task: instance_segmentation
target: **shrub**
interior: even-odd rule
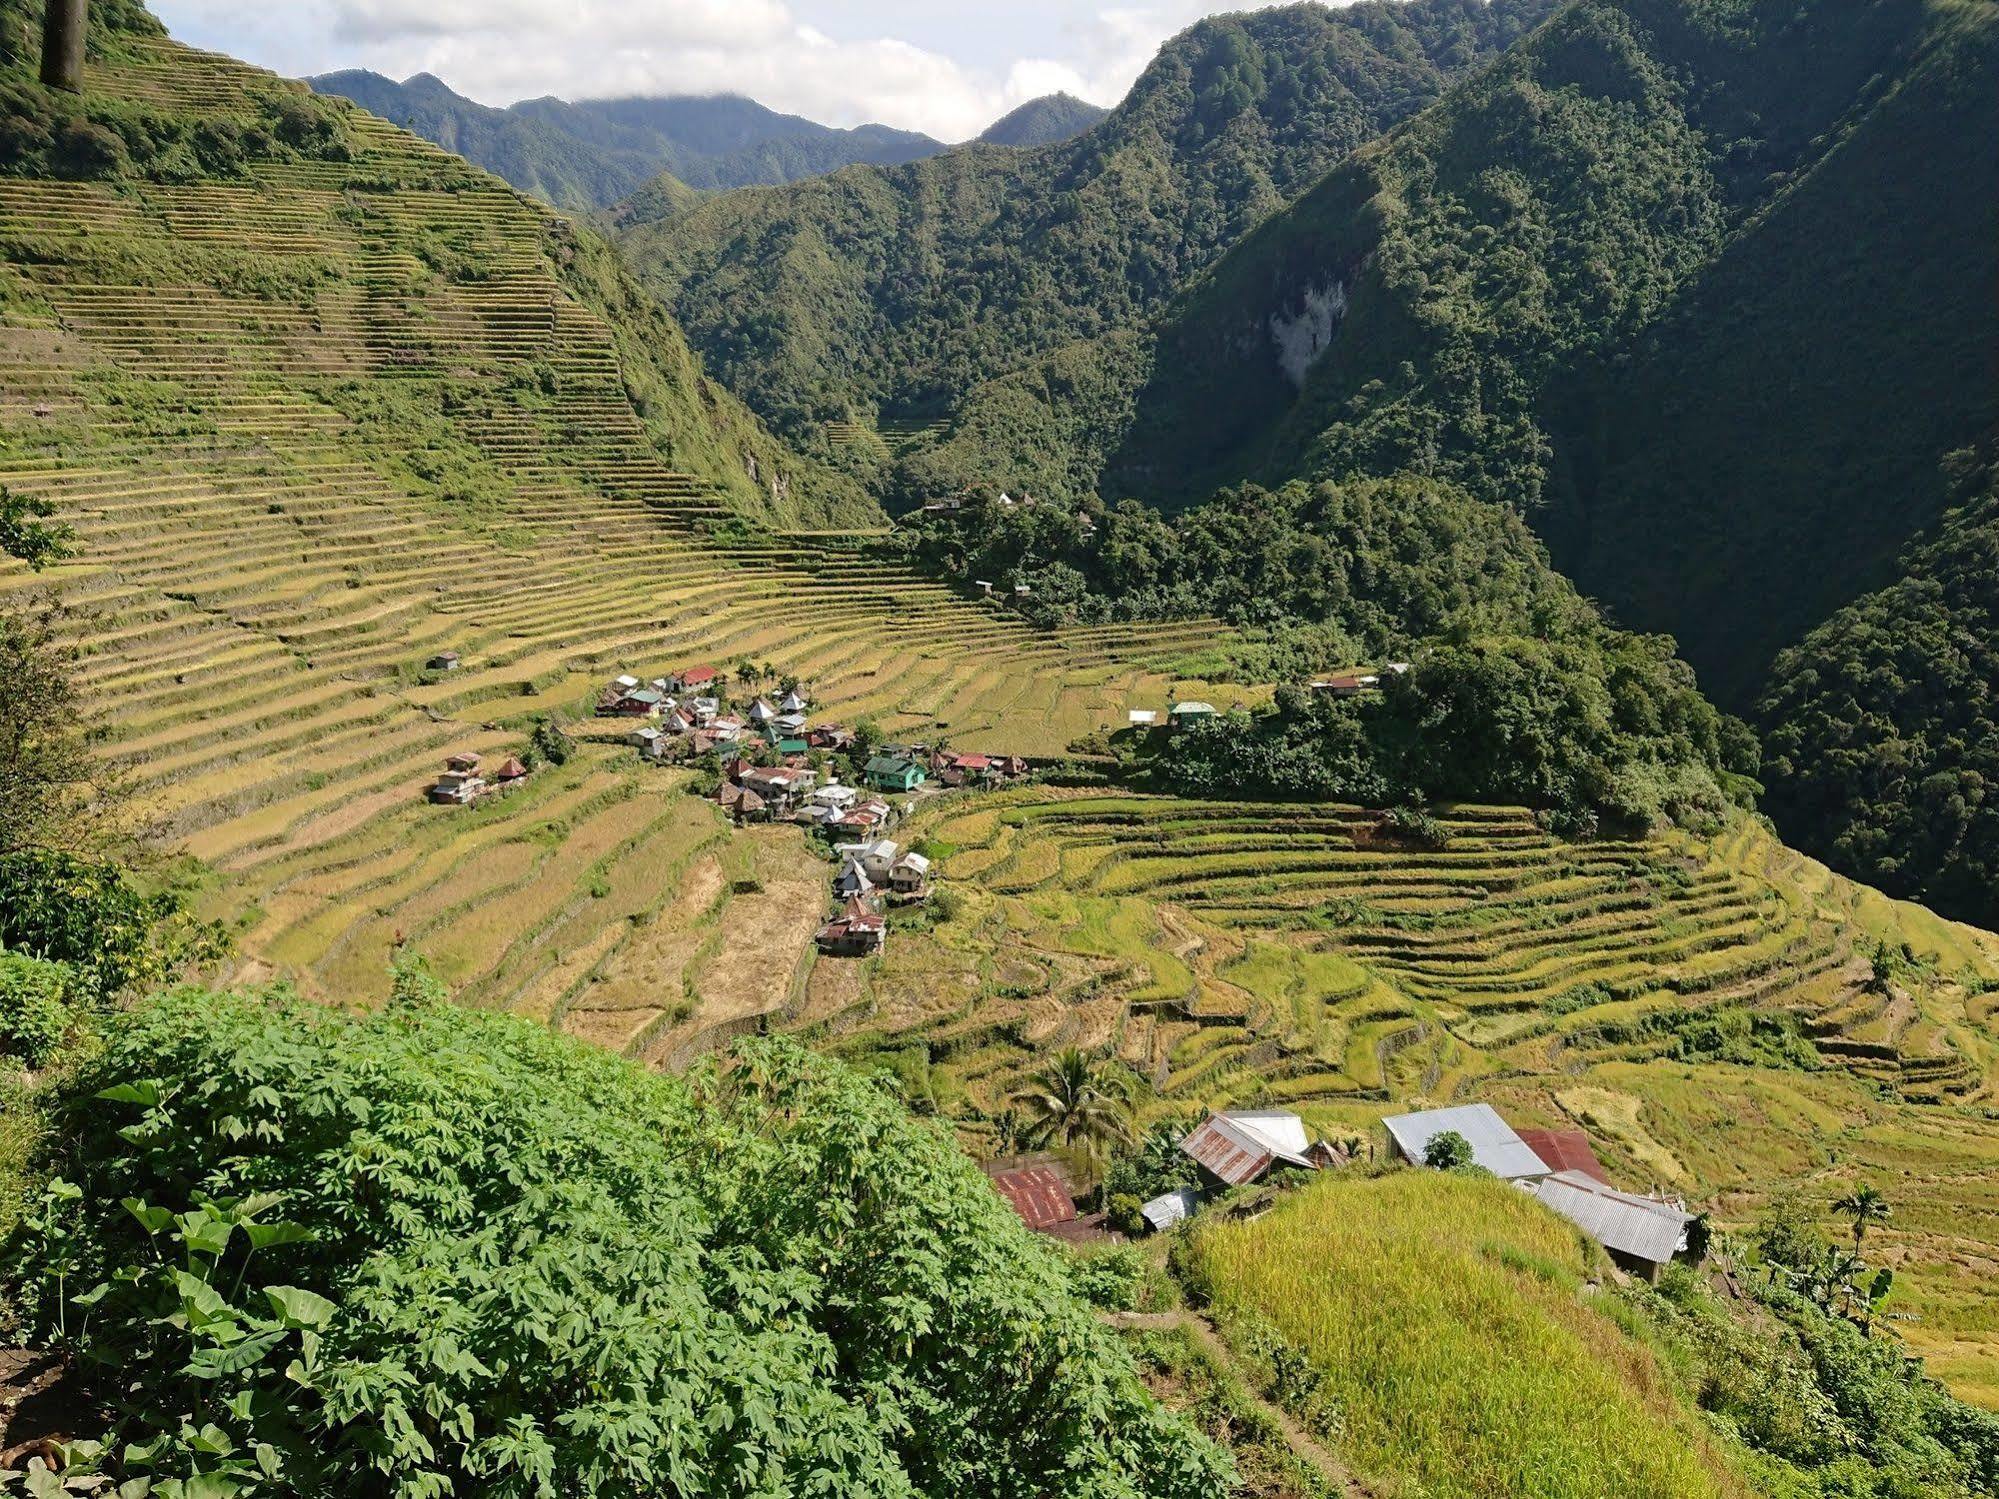
[[[0,1040],[8,1054],[31,1068],[45,1066],[68,1035],[78,1018],[76,975],[66,965],[42,961],[11,952],[0,952]]]
[[[1109,1196],[1106,1202],[1106,1221],[1110,1227],[1118,1232],[1134,1236],[1146,1233],[1148,1225],[1142,1214],[1143,1201],[1134,1193],[1123,1192]]]
[[[1425,1148],[1425,1164],[1431,1168],[1448,1171],[1460,1170],[1474,1164],[1473,1148],[1467,1138],[1459,1132],[1446,1130],[1432,1137]]]
[[[1147,1279],[1147,1263],[1138,1250],[1129,1246],[1114,1246],[1073,1255],[1070,1262],[1071,1282],[1077,1294],[1094,1307],[1109,1311],[1129,1311],[1138,1307]]]
[[[953,1493],[971,1484],[1009,1499],[1057,1492],[1195,1499],[1228,1487],[1226,1459],[1147,1396],[1116,1342],[1076,1297],[1056,1250],[1032,1238],[942,1130],[914,1122],[886,1091],[787,1042],[755,1041],[689,1080],[659,1077],[515,1018],[440,1005],[418,966],[405,965],[391,1006],[359,1018],[273,994],[171,993],[131,1011],[56,1098],[59,1183],[12,1248],[33,1333],[77,1355],[111,1414],[112,1476],[187,1484],[186,1493],[549,1495],[899,1495]]]

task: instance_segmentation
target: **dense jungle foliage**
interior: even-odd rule
[[[1879,887],[1981,925],[1999,926],[1999,493],[1990,470],[1974,462],[1961,477],[1972,496],[1901,558],[1901,579],[1845,608],[1779,657],[1757,716],[1765,727],[1772,810],[1800,845]]]
[[[963,582],[987,581],[1004,597],[1025,584],[1014,606],[1045,625],[1109,620],[1217,617],[1246,626],[1317,627],[1327,633],[1328,665],[1341,665],[1447,632],[1565,634],[1590,625],[1595,613],[1548,564],[1541,546],[1517,515],[1479,502],[1448,484],[1406,477],[1287,485],[1274,491],[1244,484],[1171,518],[1138,502],[1004,505],[991,495],[972,498],[961,508],[907,517],[898,534],[933,568]]]
[[[894,164],[937,153],[944,144],[917,133],[876,125],[837,130],[733,96],[598,99],[572,102],[545,96],[496,109],[461,96],[431,74],[419,74],[401,82],[358,68],[307,79],[314,91],[343,97],[468,159],[555,206],[579,212],[610,208],[663,174],[675,185],[700,191],[785,183],[859,163]]]
[[[1058,1248],[1034,1239],[942,1129],[915,1121],[892,1091],[785,1042],[756,1042],[685,1080],[658,1076],[521,1019],[454,1009],[419,966],[408,965],[390,1007],[366,1019],[263,994],[170,993],[123,1016],[52,1101],[50,1183],[15,1237],[16,1288],[36,1337],[75,1353],[113,1417],[101,1465],[187,1494],[808,1495],[1215,1496],[1228,1486],[1226,1457],[1148,1397],[1122,1349],[1075,1294]]]
[[[1545,810],[1561,832],[1592,834],[1602,825],[1629,830],[1668,820],[1693,828],[1713,824],[1754,793],[1755,744],[1744,728],[1709,705],[1666,640],[1604,632],[1592,640],[1479,639],[1425,649],[1406,672],[1386,674],[1378,692],[1347,700],[1285,686],[1265,713],[1236,712],[1189,724],[1162,744],[1155,737],[1130,754],[1130,768],[1181,794],[1224,798],[1249,794],[1414,809],[1431,800],[1521,804]],[[1389,833],[1421,840],[1430,835],[1419,812]]]
[[[832,418],[941,415],[971,387],[1053,348],[1131,325],[1162,303],[1253,225],[1363,142],[1434,101],[1451,79],[1507,45],[1548,13],[1553,0],[1415,0],[1329,9],[1303,5],[1207,19],[1167,45],[1113,114],[1075,141],[1030,151],[965,149],[903,167],[850,171],[780,189],[724,195],[655,225],[627,219],[621,243],[643,275],[667,296],[713,370],[794,438]]]

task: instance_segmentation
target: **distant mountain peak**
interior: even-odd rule
[[[1052,144],[1070,139],[1093,126],[1110,112],[1064,91],[1031,99],[1006,114],[977,138],[980,143],[1020,147]]]

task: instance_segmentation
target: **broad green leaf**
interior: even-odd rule
[[[328,1323],[337,1310],[336,1303],[311,1291],[289,1286],[272,1286],[264,1288],[264,1293],[278,1314],[290,1328],[321,1327]]]

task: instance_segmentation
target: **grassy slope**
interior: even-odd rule
[[[790,431],[853,415],[939,413],[973,384],[1059,344],[1132,324],[1257,220],[1357,145],[1435,97],[1447,80],[1546,11],[1539,3],[1503,3],[1488,13],[1445,0],[1331,11],[1302,6],[1205,22],[1167,47],[1119,110],[1075,142],[1028,151],[968,149],[903,168],[854,170],[788,188],[732,193],[659,225],[627,223],[624,244],[651,282],[666,291],[719,374]]]
[[[961,745],[1049,754],[1171,690],[1158,664],[1218,638],[1208,624],[1038,634],[846,541],[712,533],[744,512],[778,517],[743,473],[743,448],[792,481],[789,519],[841,514],[719,388],[699,378],[669,322],[620,276],[604,248],[492,179],[376,119],[345,112],[351,160],[261,160],[226,178],[98,183],[0,178],[0,484],[48,497],[76,532],[77,559],[38,576],[11,562],[0,573],[9,601],[50,586],[73,608],[106,738],[165,835],[214,868],[210,909],[239,923],[246,967],[292,975],[311,994],[378,995],[395,935],[419,937],[470,999],[551,1017],[611,1044],[668,1055],[715,1020],[783,1007],[787,988],[732,948],[703,945],[715,917],[792,942],[817,912],[819,873],[799,850],[723,856],[718,818],[668,773],[645,773],[612,732],[522,794],[461,817],[424,807],[420,792],[447,752],[517,749],[528,714],[582,710],[609,674],[748,657],[803,679],[826,718],[878,717],[890,732],[954,736]],[[229,120],[296,93],[265,73],[130,35],[92,67],[92,107]],[[421,663],[447,646],[466,657],[457,676],[426,681]]]
[[[937,841],[962,907],[948,923],[900,933],[879,963],[813,970],[798,1017],[844,1047],[923,1046],[932,1097],[975,1138],[1049,1048],[1073,1044],[1116,1051],[1158,1086],[1157,1113],[1262,1104],[1299,1108],[1322,1132],[1370,1132],[1380,1116],[1414,1102],[1490,1097],[1523,1123],[1585,1124],[1619,1180],[1673,1186],[1740,1224],[1791,1183],[1827,1203],[1856,1181],[1877,1180],[1898,1204],[1888,1236],[1906,1334],[1938,1374],[1971,1398],[1999,1402],[1999,1350],[1981,1266],[1999,1245],[1999,1202],[1985,1173],[1999,1046],[1989,986],[1999,974],[1996,939],[1838,878],[1747,821],[1716,840],[1562,846],[1505,809],[1458,809],[1449,846],[1435,854],[1372,843],[1356,809],[1254,806],[1041,790],[942,805],[915,831]],[[1802,1071],[1746,1050],[1735,1059],[1677,1048],[1691,1022],[1734,1015],[1793,1025],[1819,1048],[1820,1070]],[[1868,958],[1877,943],[1907,944],[1925,963],[1883,992],[1870,985]]]
[[[1427,1499],[1592,1499],[1609,1493],[1697,1499],[1750,1494],[1689,1411],[1668,1392],[1650,1352],[1589,1301],[1582,1285],[1592,1270],[1574,1229],[1507,1185],[1406,1174],[1375,1180],[1330,1180],[1291,1197],[1254,1223],[1205,1223],[1196,1232],[1191,1256],[1224,1319],[1257,1318],[1306,1355],[1323,1376],[1322,1390],[1340,1414],[1337,1451],[1358,1473]]]

